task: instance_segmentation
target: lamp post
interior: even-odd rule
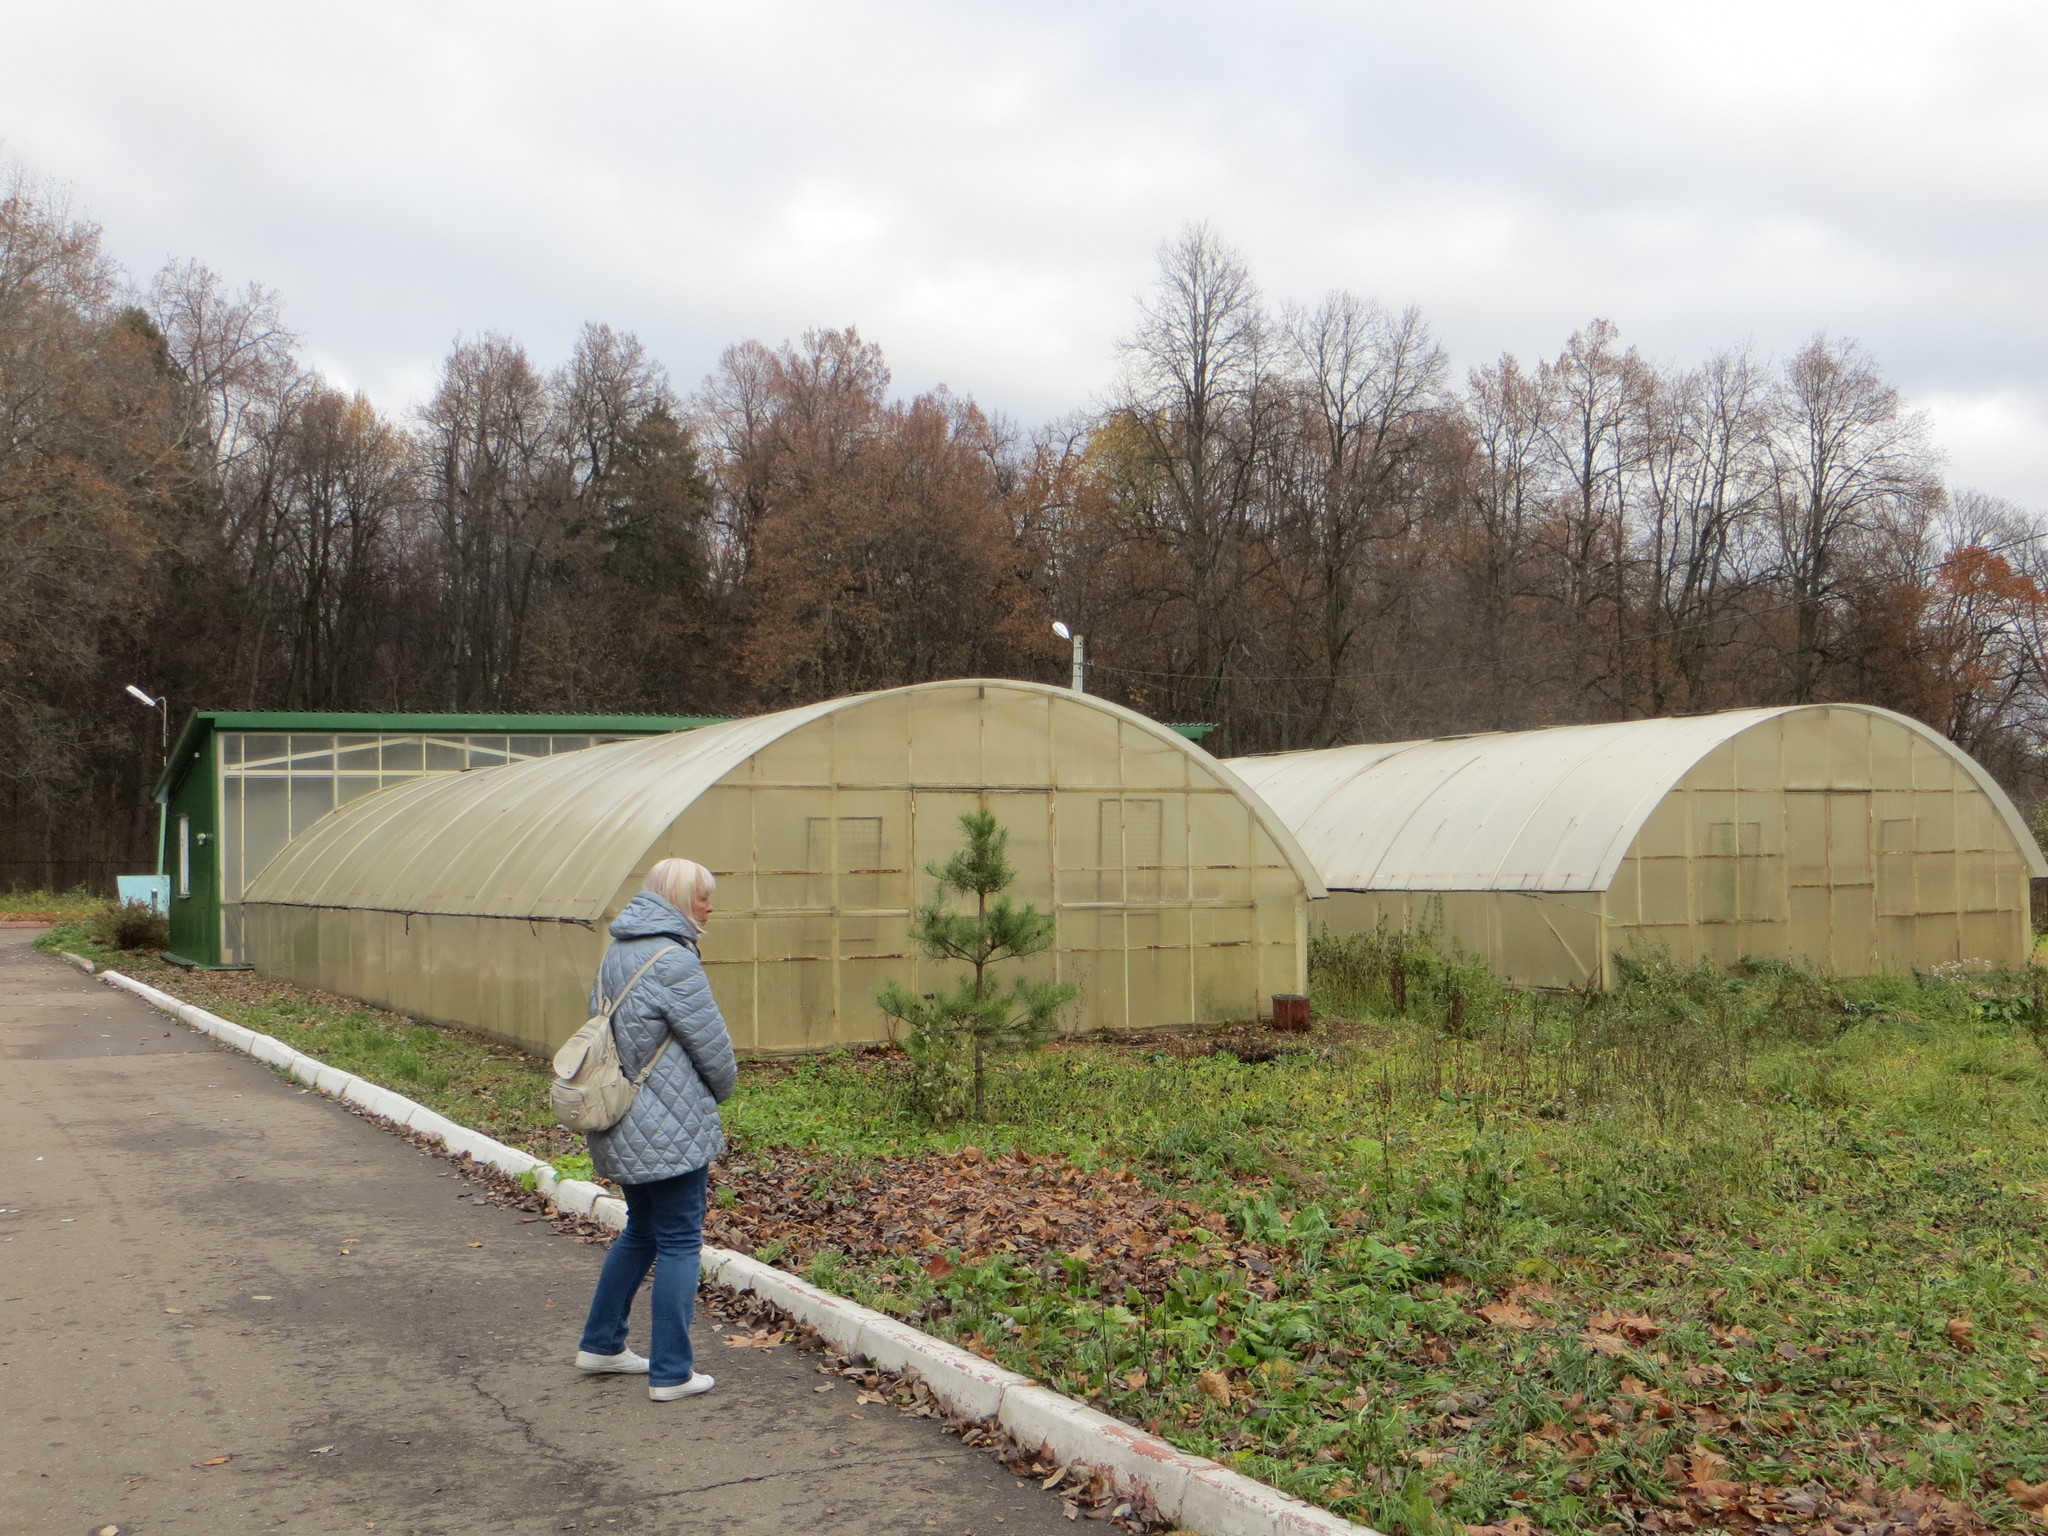
[[[1072,631],[1068,625],[1056,620],[1051,627],[1058,638],[1071,641],[1071,688],[1077,692],[1085,692],[1085,645],[1083,636]]]
[[[126,693],[147,707],[156,710],[160,716],[160,767],[168,767],[168,696],[154,697],[131,683],[124,688]],[[165,872],[168,805],[166,799],[159,799],[159,832],[156,874],[160,879]]]
[[[168,697],[153,697],[133,684],[126,685],[125,692],[147,707],[160,712],[160,748],[161,766],[168,766]]]

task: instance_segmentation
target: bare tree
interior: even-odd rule
[[[1786,363],[1772,402],[1770,504],[1781,578],[1788,590],[1795,629],[1786,659],[1787,691],[1794,702],[1816,698],[1828,653],[1828,620],[1848,562],[1860,543],[1878,534],[1890,522],[1919,514],[1940,500],[1941,489],[1923,415],[1902,410],[1897,390],[1885,382],[1875,362],[1854,341],[1839,341],[1819,334]]]

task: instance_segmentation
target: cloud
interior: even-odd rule
[[[732,340],[852,322],[884,346],[906,388],[944,381],[1029,420],[1073,409],[1103,387],[1158,241],[1200,218],[1242,246],[1271,294],[1307,300],[1337,286],[1422,305],[1462,363],[1554,350],[1574,327],[1601,314],[1652,355],[1682,360],[1744,339],[1784,352],[1818,329],[1859,337],[1940,421],[1958,481],[2048,505],[2048,463],[2030,448],[2039,410],[1984,403],[2048,400],[2048,311],[2037,301],[2035,264],[2048,224],[2048,94],[2036,77],[2048,12],[2002,0],[1714,0],[1481,0],[1178,4],[686,3],[622,0],[587,7],[371,0],[324,10],[221,0],[169,8],[136,0],[58,7],[0,0],[10,57],[0,139],[31,167],[72,182],[138,271],[178,254],[281,288],[320,363],[394,407],[420,397],[452,335],[497,328],[557,357],[589,317],[638,330],[687,384]]]

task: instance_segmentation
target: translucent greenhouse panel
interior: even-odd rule
[[[1957,882],[1957,855],[1951,852],[1917,854],[1913,861],[1917,910],[1922,914],[1953,913],[1959,910]]]
[[[1003,690],[990,685],[981,721],[982,782],[992,787],[1041,787],[1053,784],[1050,700],[1047,696]]]
[[[753,925],[757,955],[764,968],[771,968],[784,961],[794,959],[823,958],[813,947],[810,936],[813,919],[805,914],[793,915],[763,915],[755,917]]]
[[[1825,790],[1832,787],[1829,759],[1829,734],[1825,710],[1801,710],[1779,717],[1777,723],[1782,733],[1784,773],[1783,783],[1789,790]]]
[[[253,878],[290,840],[290,782],[283,778],[252,778],[243,779],[242,803],[241,864],[248,878]],[[238,886],[233,894],[240,895],[242,887]]]
[[[1784,796],[1787,855],[1787,880],[1792,887],[1825,886],[1831,883],[1829,856],[1827,796],[1815,793],[1793,792]]]
[[[1135,1028],[1172,1026],[1191,1021],[1193,1014],[1188,967],[1189,956],[1186,950],[1131,950],[1127,962],[1128,1014],[1123,1026]]]
[[[1054,903],[1054,797],[1047,791],[991,791],[985,798],[985,806],[1008,831],[1008,855],[1018,877],[1009,891],[1015,901],[1032,903],[1046,911]]]
[[[1609,925],[1634,926],[1642,921],[1641,897],[1642,861],[1632,857],[1625,857],[1618,867],[1613,881],[1605,893],[1604,911]]]
[[[1190,757],[1180,739],[1165,740],[1143,725],[1124,720],[1121,724],[1122,782],[1129,789],[1184,789],[1188,786]]]
[[[908,964],[869,959],[840,962],[838,976],[839,1003],[834,1032],[836,1039],[844,1041],[877,1041],[887,1038],[891,1021],[881,1011],[877,999],[884,986],[893,979],[908,987],[911,983],[911,968]]]
[[[1651,925],[1685,924],[1693,920],[1691,904],[1692,863],[1684,858],[1655,858],[1636,860],[1639,902],[1637,921]]]
[[[721,783],[706,790],[678,817],[656,848],[657,856],[689,858],[704,865],[720,879],[718,906],[728,910],[750,910],[758,903],[754,883],[755,860],[753,815],[755,790],[743,783]]]
[[[832,731],[828,719],[801,726],[768,743],[751,756],[751,781],[760,786],[824,786],[834,782],[835,772]]]
[[[1911,916],[1920,910],[1914,876],[1916,834],[1915,821],[1910,817],[1889,817],[1879,819],[1877,826],[1876,900],[1879,916]]]
[[[1235,796],[1217,793],[1196,793],[1188,795],[1189,861],[1198,871],[1206,868],[1243,871],[1256,862],[1253,818],[1246,804]],[[1232,895],[1245,889],[1242,883],[1230,886]],[[1204,888],[1198,879],[1197,892],[1199,898]],[[1239,874],[1239,881],[1249,879],[1248,874]]]
[[[1644,858],[1684,858],[1689,852],[1687,825],[1688,801],[1684,792],[1676,792],[1665,797],[1651,813],[1637,837],[1633,852]]]
[[[983,701],[955,690],[909,695],[911,780],[918,785],[969,786],[982,784],[980,729]]]
[[[820,892],[816,877],[830,870],[810,868],[813,851],[811,816],[830,807],[830,796],[807,790],[761,788],[754,790],[754,823],[756,906],[761,911],[804,910]]]
[[[1830,891],[1825,885],[1795,886],[1789,893],[1790,915],[1788,942],[1792,954],[1819,968],[1825,969],[1832,964],[1833,943]]]
[[[1997,854],[1987,851],[1972,851],[1955,854],[1957,894],[1956,910],[1964,912],[1983,912],[1996,910],[2000,904]]]
[[[1834,887],[1830,892],[1831,968],[1838,975],[1853,976],[1871,974],[1875,961],[1875,918],[1873,893],[1870,886],[1844,886]]]
[[[1983,959],[2003,969],[2015,969],[2026,964],[2026,947],[2023,935],[2024,925],[2016,915],[1985,912],[1967,914],[1961,920],[1959,958]]]
[[[1825,797],[1826,811],[1829,882],[1836,886],[1867,885],[1872,881],[1871,846],[1873,835],[1871,798],[1868,794],[1832,793]]]
[[[381,766],[383,773],[403,776],[412,776],[424,771],[424,745],[421,739],[413,737],[386,738],[380,749]]]
[[[1746,781],[1740,774],[1747,764],[1738,764],[1735,741],[1728,741],[1715,746],[1694,764],[1685,776],[1685,783],[1691,788],[1724,791],[1734,790]]]
[[[1249,945],[1256,939],[1256,914],[1252,905],[1247,902],[1241,905],[1195,907],[1190,911],[1191,941],[1196,947]],[[1327,901],[1315,904],[1319,908],[1327,906]]]
[[[706,976],[714,998],[725,1018],[736,1048],[746,1051],[757,1047],[758,1039],[755,1000],[756,968],[751,961],[719,962],[706,956]]]
[[[910,708],[907,696],[882,697],[835,713],[830,718],[833,759],[839,784],[845,785],[904,785],[910,782]]]
[[[1914,796],[1913,814],[1916,826],[1915,848],[1922,853],[1949,852],[1963,845],[1958,840],[1957,795],[1945,792],[1921,792]]]
[[[1911,742],[1913,787],[1918,790],[1947,791],[1953,786],[1955,775],[1954,761],[1936,744],[1916,735]]]
[[[907,915],[912,905],[910,795],[901,789],[861,790],[841,788],[833,802],[840,821],[842,854],[840,904],[846,910],[872,910]]]
[[[1193,1019],[1208,1022],[1252,1017],[1257,1010],[1257,981],[1256,950],[1248,946],[1225,948],[1197,948],[1192,956]]]
[[[758,967],[758,1047],[765,1050],[789,1050],[813,1048],[833,1043],[834,968],[827,960],[795,960]]]
[[[965,845],[966,837],[960,823],[960,817],[981,809],[982,797],[977,793],[924,789],[920,788],[913,793],[910,863],[917,900],[921,902],[935,890],[936,883],[924,870],[931,864],[943,862]]]
[[[1824,712],[1828,731],[1831,786],[1836,789],[1872,788],[1871,757],[1871,716],[1860,710],[1830,709]]]
[[[1956,846],[1961,849],[1990,851],[2008,849],[2012,844],[2012,836],[2002,817],[1989,798],[1973,786],[1959,787],[1954,797],[1956,816]]]
[[[1913,754],[1914,734],[1892,721],[1872,723],[1870,746],[1871,782],[1874,788],[1884,791],[1909,791],[1913,785]]]
[[[1054,699],[1051,704],[1055,746],[1054,765],[1055,784],[1063,788],[1115,788],[1122,784],[1120,721],[1103,709],[1063,699]]]

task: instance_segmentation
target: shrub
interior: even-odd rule
[[[169,946],[168,919],[146,903],[130,902],[123,904],[108,904],[93,916],[91,930],[93,940],[101,945],[126,951],[162,952]]]

